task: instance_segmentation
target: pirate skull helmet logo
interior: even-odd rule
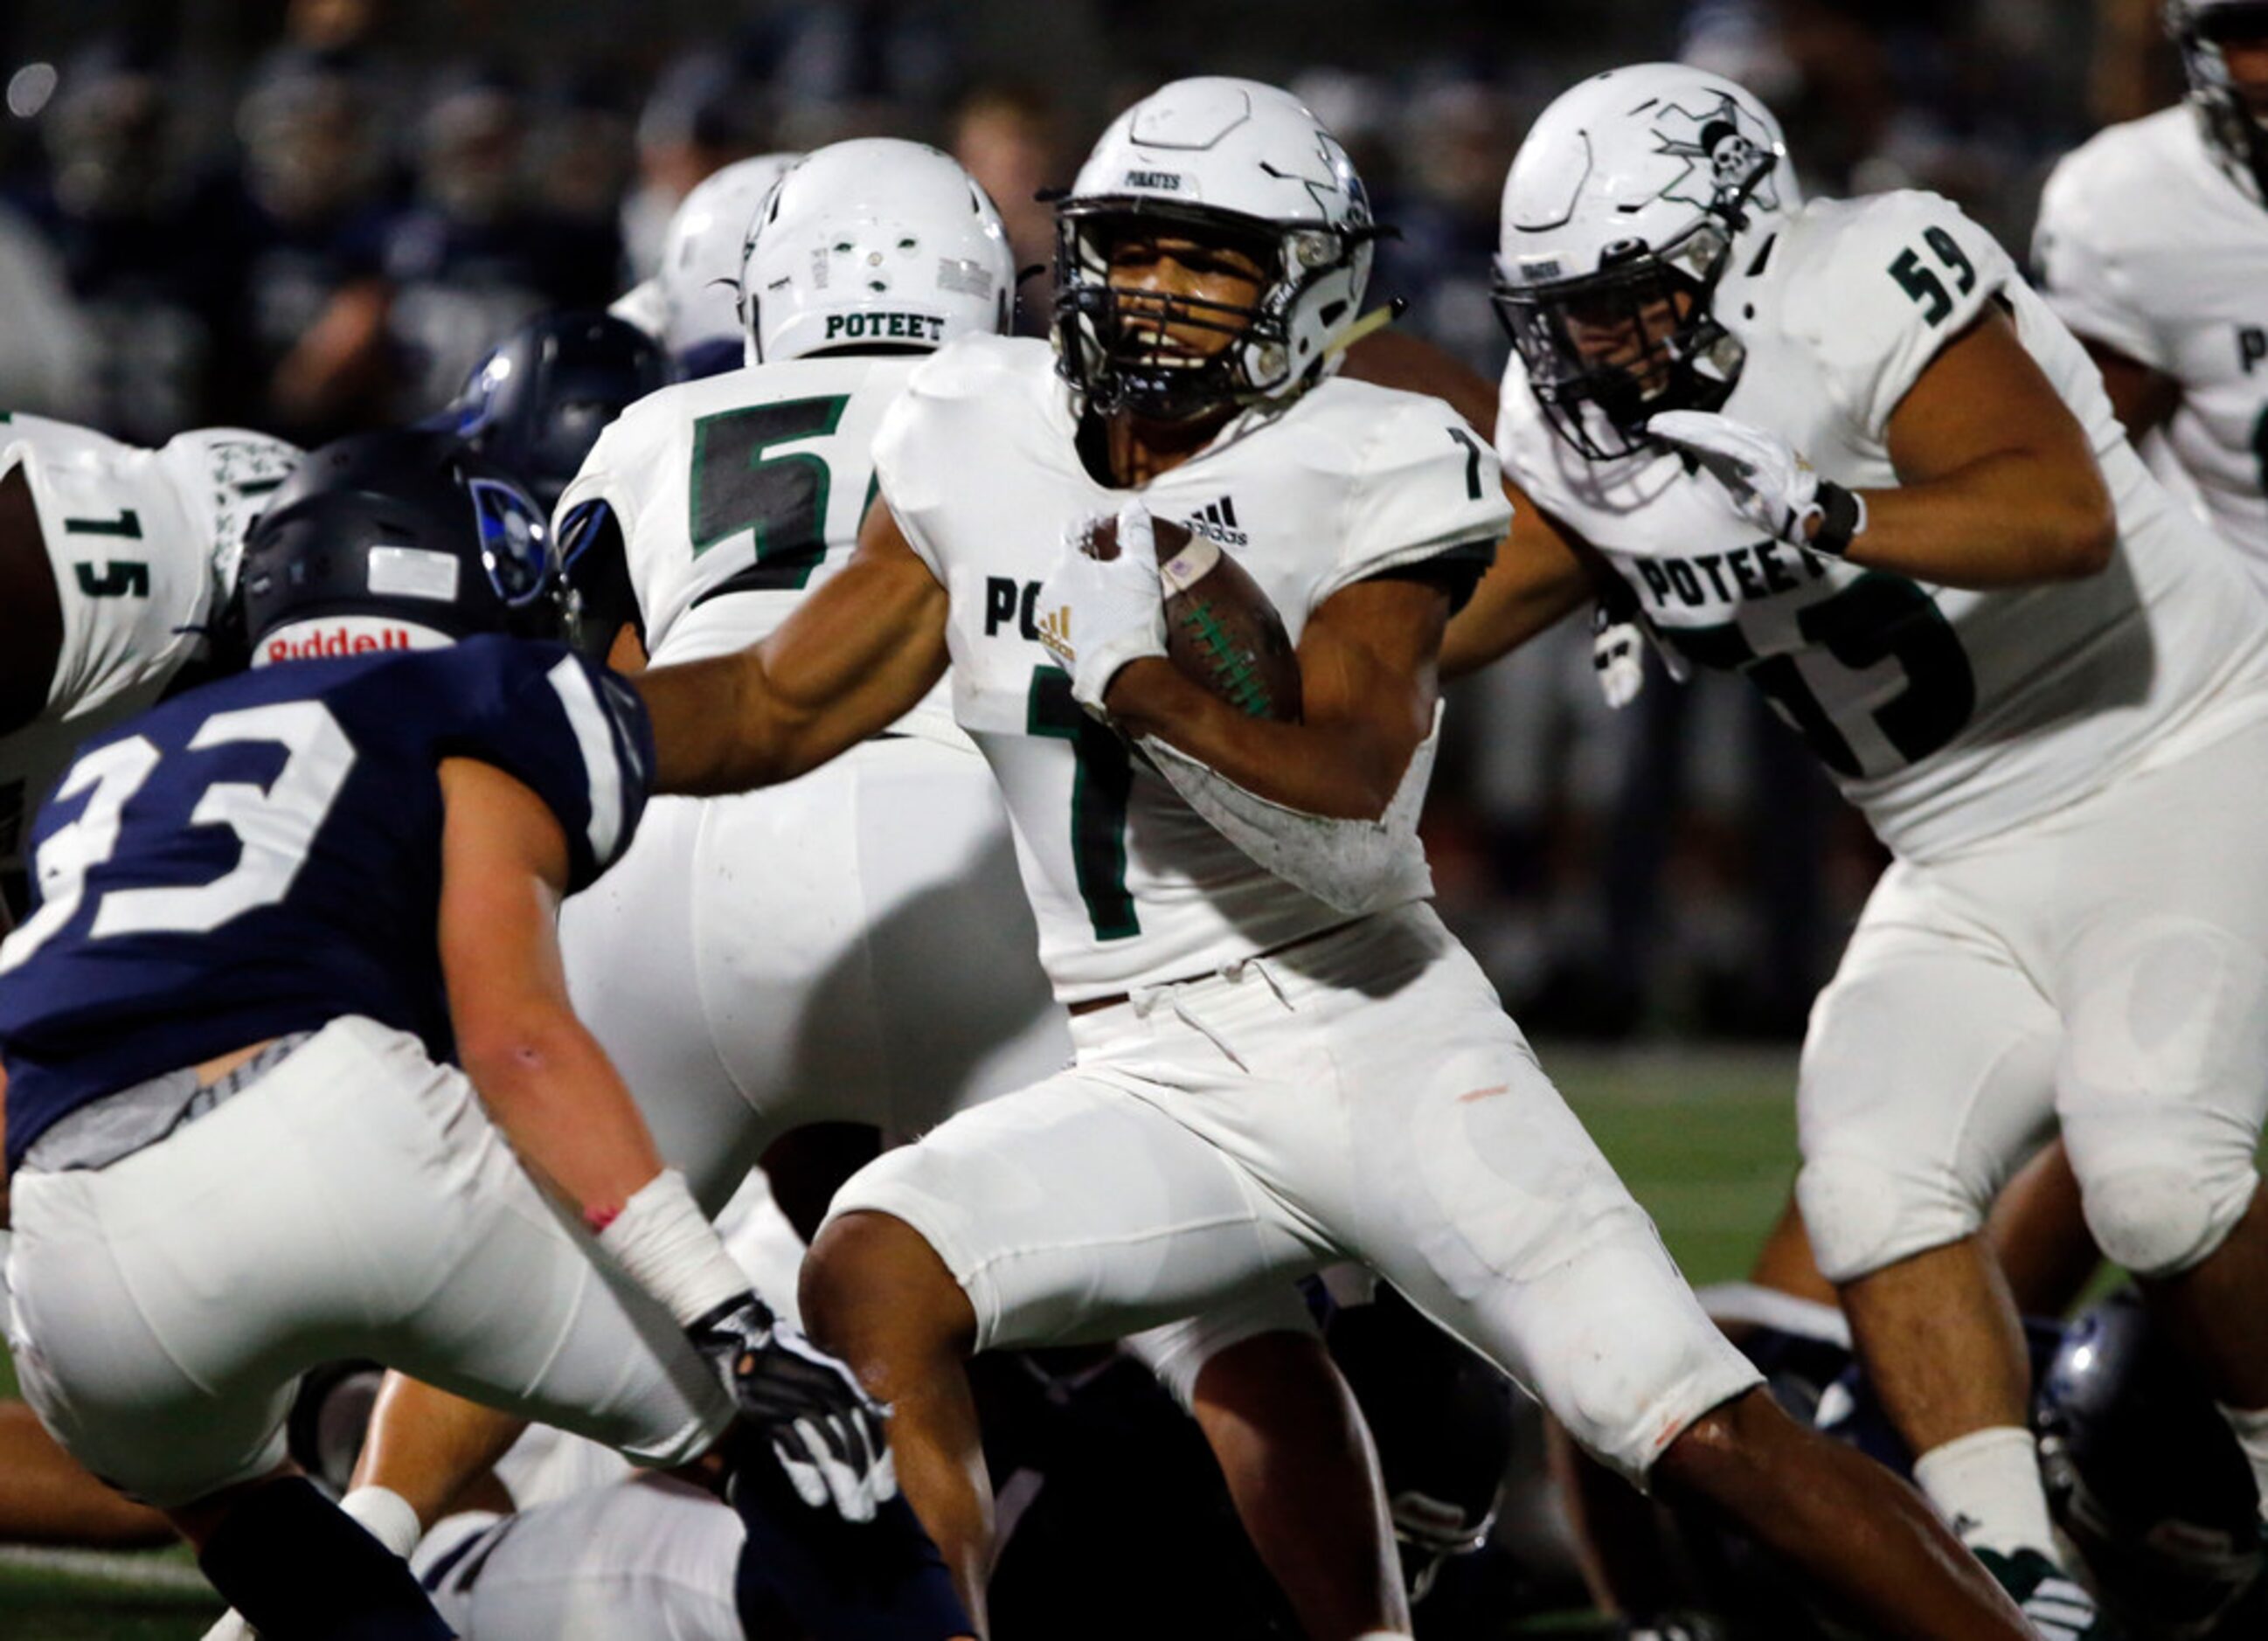
[[[1662,108],[1652,126],[1659,153],[1684,162],[1660,192],[1661,199],[1679,200],[1719,214],[1734,215],[1751,196],[1761,209],[1777,211],[1780,203],[1773,174],[1778,153],[1771,135],[1730,95],[1719,92],[1712,104],[1695,112],[1674,101]]]

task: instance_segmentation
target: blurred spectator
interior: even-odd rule
[[[1385,244],[1380,260],[1378,293],[1402,296],[1410,303],[1410,327],[1491,378],[1500,375],[1510,347],[1490,300],[1491,269],[1498,239],[1498,204],[1504,179],[1519,141],[1508,99],[1494,87],[1476,80],[1456,79],[1428,85],[1406,106],[1402,127],[1403,190],[1385,217],[1401,236]]]
[[[386,328],[393,372],[392,419],[410,421],[446,402],[497,341],[533,313],[549,308],[603,306],[615,292],[621,256],[613,224],[565,219],[541,209],[525,169],[528,101],[516,81],[493,70],[454,76],[431,105],[419,125],[417,202],[392,223],[385,238],[383,271],[390,291]]]
[[[774,145],[770,139],[773,123],[763,85],[734,55],[704,49],[679,58],[661,73],[645,103],[637,128],[637,180],[621,206],[621,221],[630,281],[653,274],[669,221],[679,204],[696,185],[732,160],[750,157]]]
[[[212,348],[207,312],[211,269],[202,253],[210,240],[193,216],[169,87],[172,68],[151,47],[108,40],[69,60],[40,121],[49,173],[18,202],[54,246],[90,338],[85,416],[106,431],[144,444],[158,444],[198,420]]]
[[[535,199],[541,209],[565,221],[600,227],[610,234],[617,232],[613,220],[637,165],[633,121],[614,77],[594,70],[574,75],[542,100],[530,149]]]
[[[0,406],[71,421],[88,421],[96,412],[90,396],[94,342],[70,294],[61,262],[35,227],[16,211],[0,206],[0,290],[8,292],[8,301],[0,307]]]
[[[947,148],[991,197],[1001,214],[1019,273],[1035,269],[1019,282],[1014,324],[1017,334],[1044,337],[1051,321],[1053,293],[1054,217],[1051,207],[1039,197],[1043,190],[1067,186],[1078,160],[1066,150],[1053,107],[1041,92],[1028,85],[1001,83],[975,87],[954,108],[948,122]]]
[[[384,412],[379,354],[385,304],[380,270],[384,239],[397,202],[389,183],[373,86],[357,60],[341,53],[277,53],[261,70],[238,110],[241,166],[208,186],[199,217],[212,225],[225,265],[219,294],[227,370],[220,373],[215,415],[222,421],[261,426],[309,447],[366,425]]]

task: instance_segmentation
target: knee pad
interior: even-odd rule
[[[2215,1252],[2247,1211],[2260,1179],[2248,1155],[2227,1159],[2185,1159],[2183,1166],[2152,1164],[2080,1174],[2083,1211],[2088,1228],[2104,1255],[2141,1278],[2175,1277]]]
[[[1914,1255],[1962,1240],[1982,1226],[1985,1207],[1950,1172],[1931,1174],[1917,1168],[1901,1171],[1876,1159],[1834,1152],[1806,1161],[1798,1178],[1796,1195],[1820,1272],[1831,1283],[1852,1281]]]

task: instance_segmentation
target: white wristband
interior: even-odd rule
[[[407,1560],[422,1537],[421,1526],[415,1509],[399,1494],[383,1486],[366,1485],[351,1489],[340,1501],[340,1508],[377,1538],[390,1552]]]
[[[719,1237],[692,1198],[681,1172],[666,1168],[633,1196],[599,1235],[600,1245],[669,1311],[681,1327],[687,1327],[720,1305],[751,1291],[751,1281],[726,1252]]]

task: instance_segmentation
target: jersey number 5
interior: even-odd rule
[[[237,866],[205,885],[115,888],[100,898],[88,934],[90,939],[142,933],[206,932],[247,911],[284,899],[357,758],[353,746],[329,710],[318,701],[297,701],[217,713],[200,726],[187,746],[192,751],[240,742],[278,742],[289,754],[281,771],[266,788],[245,782],[217,782],[204,790],[189,817],[190,826],[225,825],[244,846]],[[138,734],[101,747],[77,762],[55,793],[56,802],[92,791],[80,815],[47,837],[37,852],[36,871],[42,904],[0,948],[0,975],[16,968],[75,917],[82,903],[88,872],[110,859],[119,843],[124,808],[162,761],[160,748]]]
[[[833,434],[850,400],[845,394],[753,406],[700,418],[695,424],[689,501],[691,542],[696,557],[742,532],[753,532],[755,563],[732,577],[727,585],[733,590],[800,590],[825,556],[825,524],[833,478],[827,460],[811,451],[767,456],[771,447]]]
[[[1958,637],[1925,590],[1904,578],[1871,570],[1832,596],[1802,609],[1796,622],[1802,638],[1854,674],[1891,660],[1906,673],[1906,689],[1868,710],[1900,768],[1916,762],[1946,745],[1967,725],[1975,704],[1975,675]],[[1807,681],[1796,656],[1778,654],[1760,658],[1736,624],[1669,633],[1668,637],[1699,666],[1745,671],[1830,769],[1852,778],[1887,773],[1883,768],[1869,769]]]

